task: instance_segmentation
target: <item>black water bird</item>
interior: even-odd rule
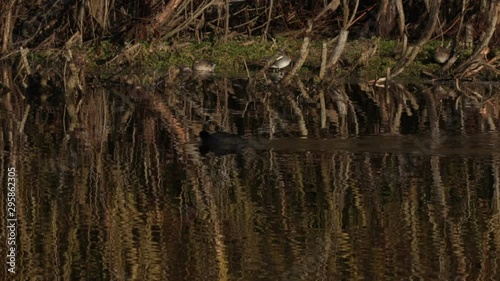
[[[211,134],[206,131],[202,131],[198,134],[202,141],[200,148],[200,153],[205,154],[211,151],[217,155],[221,155],[238,153],[242,152],[244,148],[248,147],[248,142],[240,136],[233,134],[225,132],[216,132]]]

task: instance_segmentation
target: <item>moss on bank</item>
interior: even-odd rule
[[[72,54],[80,66],[90,71],[103,76],[114,75],[118,71],[135,72],[137,76],[147,75],[153,78],[159,77],[172,69],[185,65],[190,66],[195,58],[217,62],[216,72],[228,73],[237,75],[246,73],[245,65],[249,66],[250,71],[258,69],[262,64],[262,60],[273,55],[279,50],[285,50],[292,58],[297,59],[302,40],[279,37],[274,41],[262,41],[259,37],[253,38],[234,39],[225,43],[221,42],[214,43],[205,41],[199,42],[165,43],[166,42],[140,43],[134,45],[118,46],[108,41],[103,41],[97,46],[92,45],[78,48],[72,48]],[[398,41],[375,39],[360,39],[353,41],[348,41],[340,61],[335,70],[336,76],[340,77],[347,76],[368,79],[385,76],[387,69],[393,67],[399,59],[401,47]],[[443,43],[440,41],[432,41],[424,47],[415,60],[400,77],[420,77],[422,72],[434,72],[441,66],[434,62],[433,55],[435,48]],[[308,57],[300,73],[305,74],[318,74],[321,61],[321,50],[322,40],[312,40]],[[36,65],[54,65],[54,59],[64,64],[64,58],[60,55],[60,51],[30,52],[29,59]],[[465,58],[473,51],[469,49],[460,49],[460,60]],[[480,78],[489,80],[498,78],[498,74],[486,73]],[[331,45],[329,51],[335,47]]]

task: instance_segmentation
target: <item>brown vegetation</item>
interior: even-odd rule
[[[366,0],[333,0],[329,2],[313,0],[285,1],[235,0],[143,1],[64,1],[60,2],[38,1],[36,7],[29,1],[10,0],[1,2],[2,15],[0,60],[16,58],[20,49],[41,50],[72,48],[83,44],[84,48],[99,47],[102,41],[109,41],[126,49],[131,44],[144,41],[178,42],[185,40],[197,40],[226,41],[239,36],[260,36],[264,39],[273,37],[277,34],[325,41],[327,49],[333,49],[327,58],[326,68],[332,71],[344,51],[346,41],[375,36],[384,39],[398,39],[400,43],[396,50],[400,61],[388,71],[389,78],[393,78],[408,68],[422,48],[431,39],[449,38],[452,42],[451,55],[443,70],[452,69],[451,74],[455,77],[476,74],[478,68],[495,69],[498,65],[498,48],[500,37],[496,31],[499,24],[500,4],[495,0],[473,1],[460,1],[462,5],[453,4],[449,1],[416,1],[388,0],[377,2]],[[465,44],[472,44],[473,52],[468,58],[460,60],[460,65],[456,65],[456,50]],[[480,55],[487,47],[495,51],[485,62]]]
[[[126,280],[174,280],[180,276],[197,280],[253,279],[265,265],[277,274],[268,280],[287,279],[409,279],[417,277],[448,280],[463,276],[473,279],[498,279],[500,161],[497,148],[500,116],[499,84],[491,83],[473,84],[470,78],[487,69],[498,72],[500,37],[498,33],[500,4],[496,0],[468,1],[337,0],[329,1],[228,0],[112,1],[38,1],[6,0],[1,2],[0,144],[4,149],[0,159],[19,170],[18,209],[21,277],[49,280],[63,279]],[[145,45],[161,42],[182,48],[184,41],[212,41],[214,45],[241,37],[251,40],[274,40],[276,34],[303,40],[293,68],[279,83],[268,82],[265,70],[237,79],[197,75],[182,76],[175,67],[157,76],[138,70],[113,69],[113,74],[98,72],[110,64],[143,60]],[[346,64],[353,69],[362,68],[381,49],[381,39],[398,39],[395,52],[398,62],[387,69],[385,78],[346,84],[333,79],[351,40],[366,43],[366,52]],[[200,129],[232,131],[254,137],[265,149],[244,156],[201,157],[196,148]],[[426,84],[400,84],[393,78],[407,70],[420,52],[433,39],[450,42],[449,54]],[[293,75],[309,56],[313,41],[321,41],[323,48],[319,78],[301,79]],[[462,135],[491,134],[482,145],[455,149],[463,139],[449,146],[442,145],[444,133]],[[308,137],[311,142],[303,155],[292,153],[299,141],[280,152],[274,137]],[[341,142],[349,136],[388,135],[372,155],[361,142]],[[120,51],[90,72],[87,51],[106,52],[108,43]],[[421,142],[399,136],[418,131],[431,137]],[[32,61],[40,50],[50,53],[43,67]],[[480,161],[462,154],[478,154],[492,161]],[[460,48],[472,48],[467,57],[459,59]],[[0,202],[1,217],[5,218],[6,200]],[[5,169],[1,169],[0,181],[5,183]],[[109,87],[111,83],[120,83],[126,87]]]

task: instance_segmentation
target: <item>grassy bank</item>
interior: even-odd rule
[[[175,75],[180,66],[190,66],[195,59],[214,61],[217,65],[216,72],[227,74],[231,76],[247,76],[246,68],[251,74],[261,68],[265,59],[272,56],[279,50],[284,50],[294,59],[298,58],[302,40],[279,37],[273,41],[263,41],[260,37],[235,39],[231,41],[214,43],[205,41],[200,42],[188,41],[171,44],[159,41],[152,43],[144,42],[121,46],[113,44],[109,41],[104,41],[97,45],[89,44],[82,46],[72,46],[71,51],[72,57],[78,67],[85,69],[90,74],[106,77],[115,76],[121,73],[125,75],[135,74],[144,83],[168,74]],[[349,78],[372,79],[384,76],[387,70],[396,64],[401,55],[400,51],[401,47],[398,41],[373,38],[348,41],[340,61],[336,66],[332,75],[336,78],[351,77]],[[413,78],[422,77],[423,73],[435,73],[442,67],[433,59],[435,48],[443,44],[441,41],[432,41],[425,45],[414,61],[400,77],[405,78]],[[62,66],[65,62],[64,51],[40,51],[34,50],[29,52],[27,57],[32,65],[46,67],[57,65],[57,61]],[[323,40],[312,40],[307,58],[299,74],[309,76],[318,75],[321,62],[321,51]],[[493,80],[498,79],[498,74],[493,71],[482,71],[480,80]],[[458,56],[458,63],[472,53],[473,49],[461,48],[457,50]],[[491,51],[499,54],[499,49]]]

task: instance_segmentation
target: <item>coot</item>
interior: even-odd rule
[[[205,154],[211,151],[218,155],[232,154],[241,152],[248,144],[246,140],[237,135],[225,132],[216,132],[212,134],[206,131],[202,131],[198,134],[202,141],[200,148],[200,153]]]

